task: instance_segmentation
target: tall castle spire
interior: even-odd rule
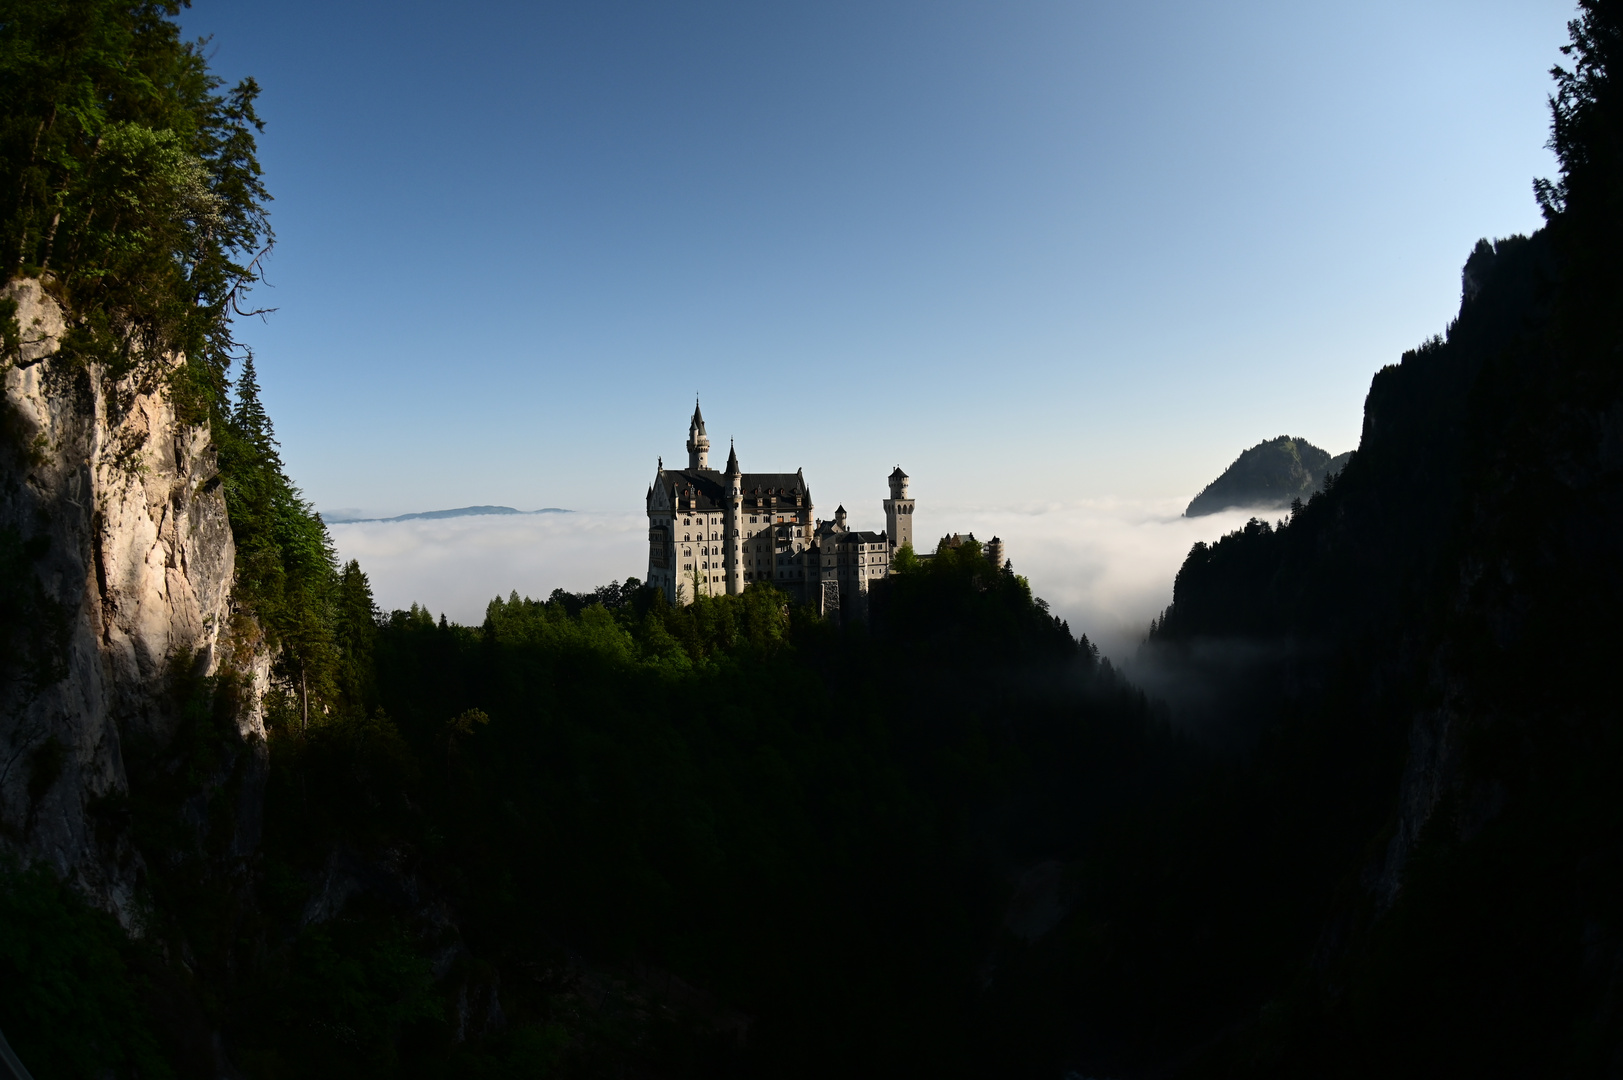
[[[695,410],[690,425],[690,431],[687,446],[690,469],[708,469],[708,453],[710,444],[707,436],[701,410],[696,396]]]

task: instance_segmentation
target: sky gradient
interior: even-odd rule
[[[1092,500],[1189,498],[1245,447],[1280,433],[1304,436],[1333,453],[1355,446],[1370,375],[1453,318],[1460,266],[1475,240],[1537,228],[1531,179],[1551,173],[1545,99],[1571,7],[1565,3],[799,3],[466,4],[201,0],[182,19],[189,34],[212,34],[213,66],[228,79],[251,73],[264,86],[262,152],[279,240],[259,302],[280,310],[246,328],[290,472],[319,509],[389,514],[479,503],[614,511],[639,509],[658,454],[677,462],[696,390],[722,456],[732,436],[747,471],[804,468],[821,512],[845,502],[860,526],[877,527],[885,473],[903,463],[924,507],[981,511]]]

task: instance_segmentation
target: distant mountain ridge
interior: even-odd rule
[[[531,511],[523,511],[507,506],[481,505],[451,509],[412,513],[382,518],[360,518],[331,516],[326,519],[332,524],[371,523],[384,523],[417,520],[429,520],[471,516],[500,515],[522,515],[556,513],[572,513],[568,509],[549,507]]]
[[[1281,436],[1260,443],[1241,453],[1231,465],[1192,500],[1185,512],[1186,517],[1201,516],[1236,507],[1285,508],[1295,499],[1306,500],[1323,488],[1326,476],[1340,472],[1352,457],[1351,451],[1334,456],[1301,438]]]

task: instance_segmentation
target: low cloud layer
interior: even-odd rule
[[[643,512],[579,512],[564,514],[475,516],[433,520],[333,524],[329,527],[342,559],[358,559],[370,578],[378,605],[387,611],[419,603],[460,623],[480,623],[489,600],[515,592],[542,598],[558,587],[581,592],[613,580],[645,575],[647,520]]]
[[[490,516],[424,521],[335,524],[330,527],[342,559],[357,558],[370,576],[379,605],[387,610],[419,603],[458,622],[478,623],[490,598],[510,593],[542,597],[558,586],[577,592],[646,572],[646,516],[640,512],[581,512],[530,516]],[[1170,601],[1173,577],[1193,542],[1214,539],[1242,525],[1250,512],[1232,511],[1194,519],[1182,518],[1183,500],[1099,500],[1013,509],[939,509],[930,519],[983,539],[1000,536],[1015,567],[1076,633],[1086,633],[1108,654],[1119,659],[1130,655],[1153,617]]]
[[[1085,633],[1108,655],[1119,660],[1130,655],[1144,636],[1149,622],[1171,602],[1173,578],[1194,542],[1211,541],[1242,526],[1253,512],[1235,510],[1192,519],[1181,517],[1185,499],[1139,500],[1113,499],[1018,508],[946,511],[939,515],[958,532],[973,531],[978,539],[1000,536],[1016,571],[1029,579],[1035,594],[1048,601],[1054,613],[1070,622],[1073,633]]]

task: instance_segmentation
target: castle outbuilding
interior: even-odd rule
[[[708,467],[710,443],[700,408],[696,402],[687,440],[688,462],[686,469],[667,469],[661,458],[646,500],[649,528],[648,584],[661,589],[672,603],[687,603],[701,595],[739,594],[755,582],[767,582],[824,611],[865,595],[872,582],[889,575],[896,547],[911,543],[914,502],[908,495],[908,478],[898,466],[889,477],[890,498],[883,501],[887,528],[883,533],[848,529],[846,509],[840,505],[831,521],[816,519],[812,495],[802,472],[744,473],[732,446],[724,472]]]

